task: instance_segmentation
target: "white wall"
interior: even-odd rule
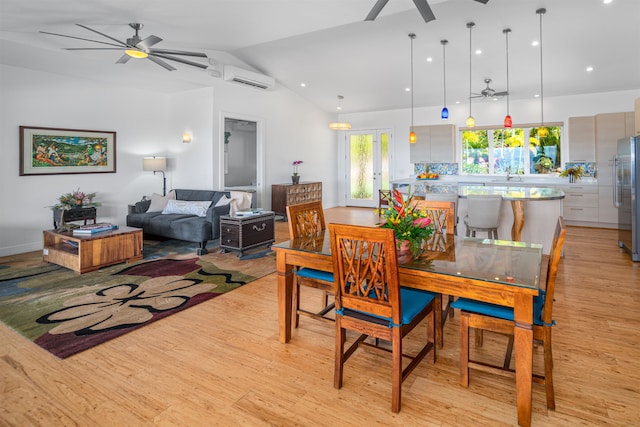
[[[39,71],[0,65],[0,146],[3,154],[0,159],[0,256],[42,249],[42,230],[52,228],[52,215],[47,206],[55,204],[58,196],[79,188],[86,192],[97,192],[97,201],[103,204],[98,209],[98,220],[124,224],[128,205],[151,193],[163,191],[161,176],[142,171],[142,157],[150,155],[160,155],[168,157],[167,188],[218,189],[224,125],[220,121],[222,112],[232,112],[239,116],[249,115],[264,121],[264,157],[266,162],[263,207],[270,207],[270,184],[290,181],[292,161],[300,159],[306,161],[300,171],[303,179],[323,181],[324,202],[327,207],[336,205],[336,153],[335,134],[326,127],[333,116],[323,112],[283,87],[265,92],[213,79],[210,86],[171,94],[156,93]],[[117,173],[87,174],[19,176],[19,125],[116,131]],[[193,134],[191,144],[183,144],[181,136],[186,130]]]
[[[567,122],[568,117],[593,115],[601,113],[634,111],[634,100],[640,96],[640,90],[625,91],[551,98],[544,97],[544,122]],[[411,113],[410,109],[384,111],[340,115],[340,120],[350,122],[353,130],[360,130],[380,128],[390,128],[394,130],[394,160],[391,180],[413,177],[413,166],[409,161],[409,130],[411,123]],[[472,114],[476,120],[476,126],[501,126],[506,110],[506,101],[486,101],[472,103]],[[515,126],[520,123],[540,123],[540,99],[510,102],[510,112]],[[440,124],[445,123],[440,118],[441,107],[414,108],[414,126]],[[447,123],[454,124],[456,128],[463,127],[469,114],[469,104],[448,106],[450,117]],[[563,139],[563,152],[568,153],[566,127]],[[456,150],[459,162],[460,153]]]

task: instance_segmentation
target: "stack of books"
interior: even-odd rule
[[[119,226],[109,223],[97,223],[95,224],[87,225],[83,225],[73,230],[73,235],[91,235],[97,233],[115,229]]]

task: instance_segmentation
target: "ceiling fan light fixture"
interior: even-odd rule
[[[129,56],[135,58],[141,59],[146,58],[149,56],[146,52],[140,50],[132,49],[128,49],[124,52]]]

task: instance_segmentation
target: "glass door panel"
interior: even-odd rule
[[[390,188],[389,179],[390,174],[389,165],[389,148],[391,135],[389,131],[380,130],[367,132],[348,132],[347,137],[347,171],[346,175],[348,180],[346,202],[348,206],[377,207],[379,190],[386,190]]]

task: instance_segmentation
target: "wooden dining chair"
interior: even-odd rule
[[[434,306],[439,303],[438,294],[400,287],[395,237],[392,229],[351,225],[329,224],[334,276],[336,287],[335,301],[336,305],[336,330],[334,388],[342,388],[344,364],[360,346],[372,346],[392,353],[393,362],[392,377],[392,412],[400,412],[402,383],[424,357],[431,352],[431,361],[435,364],[435,329]],[[426,318],[428,326],[421,350],[414,356],[403,355],[402,339]],[[346,330],[361,334],[345,352]],[[391,349],[379,346],[379,339],[391,342]],[[370,369],[377,369],[379,365],[375,359],[371,359]],[[411,358],[411,362],[403,369],[403,356]],[[375,337],[375,344],[364,341],[368,337]]]
[[[382,188],[379,192],[378,209],[377,211],[379,216],[381,216],[383,211],[382,207],[384,206],[388,208],[392,205],[393,201],[392,196],[392,191],[390,190],[382,190]]]
[[[334,294],[334,281],[332,273],[310,268],[301,268],[295,271],[294,284],[294,327],[298,328],[300,315],[326,321],[334,321],[329,317],[325,316],[334,309],[334,303],[329,304],[329,296]],[[312,238],[325,233],[325,227],[324,212],[320,200],[301,204],[286,206],[286,211],[288,223],[290,240],[303,237]],[[316,312],[301,308],[300,301],[300,284],[322,290],[322,297],[321,310]]]
[[[427,200],[419,200],[415,202],[415,207],[427,213],[427,217],[431,219],[434,226],[434,232],[429,240],[425,244],[425,249],[431,251],[446,252],[448,248],[446,240],[453,241],[455,233],[456,209],[455,202],[451,201]],[[441,297],[443,305],[446,304],[442,309],[441,325],[438,326],[437,343],[439,347],[443,347],[443,330],[447,317],[454,318],[454,310],[450,307],[455,298],[450,294],[447,298]]]
[[[469,368],[515,373],[509,367],[513,342],[514,326],[514,316],[512,308],[477,301],[464,298],[460,298],[453,303],[453,307],[461,309],[460,328],[460,373],[461,383],[464,387],[468,387],[469,379]],[[559,217],[556,227],[546,270],[545,289],[540,289],[540,294],[534,299],[533,316],[533,339],[542,343],[544,351],[544,375],[533,374],[533,382],[545,384],[547,405],[548,409],[555,409],[555,401],[553,385],[552,328],[554,322],[552,316],[556,278],[565,238],[566,229],[563,217]],[[469,356],[469,328],[475,328],[480,331],[487,330],[508,335],[510,339],[504,364],[500,367],[471,360]]]

